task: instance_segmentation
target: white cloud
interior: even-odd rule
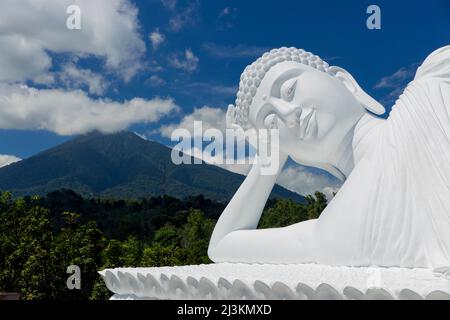
[[[340,181],[324,173],[316,173],[305,167],[298,165],[294,165],[283,169],[276,182],[287,189],[302,195],[314,194],[317,191],[324,193],[329,201],[332,199],[334,193],[338,191],[341,185]],[[252,166],[253,160],[254,150],[249,150],[250,154],[245,157],[245,164],[227,164],[223,163],[224,155],[225,150],[218,150],[219,152],[213,156],[196,147],[192,146],[192,148],[187,150],[182,150],[187,154],[203,160],[209,164],[214,165],[238,174],[247,175]],[[164,126],[161,131],[163,136],[169,137],[173,130],[177,128],[183,128],[188,130],[193,136],[193,120],[208,119],[203,124],[203,129],[214,127],[218,123],[214,119],[217,115],[211,118],[213,108],[204,109],[204,108],[195,110],[193,114],[186,116],[179,125]],[[215,128],[221,129],[220,125]]]
[[[11,155],[1,155],[0,153],[0,168],[16,162],[21,161],[21,159],[15,156]]]
[[[164,137],[170,138],[173,131],[180,128],[188,130],[191,136],[194,138],[194,121],[202,121],[202,132],[195,132],[202,134],[205,130],[212,129],[217,129],[221,131],[224,137],[224,143],[226,138],[225,130],[226,128],[225,118],[226,111],[220,108],[215,108],[207,106],[202,106],[204,107],[194,109],[192,113],[184,116],[179,123],[161,126],[159,129],[159,133]],[[247,144],[246,146],[245,164],[220,164],[216,162],[224,162],[225,155],[223,153],[227,151],[224,145],[223,150],[215,150],[219,152],[213,156],[207,153],[203,154],[202,150],[193,147],[191,150],[185,150],[186,154],[188,154],[198,158],[202,158],[206,163],[213,164],[230,171],[244,175],[248,173],[251,167],[251,163],[253,162],[254,149]],[[218,159],[223,161],[214,161]]]
[[[190,83],[186,84],[186,87],[192,90],[192,89],[196,89],[192,93],[197,95],[199,91],[203,93],[204,94],[210,94],[224,96],[235,96],[238,90],[238,86],[228,86],[219,84],[215,84],[208,82],[192,82],[194,83]]]
[[[58,53],[69,53],[80,57],[93,56],[104,59],[105,65],[107,69],[115,72],[126,81],[135,75],[142,67],[142,61],[146,48],[139,34],[138,11],[130,0],[78,0],[74,3],[81,8],[81,30],[69,30],[66,26],[66,20],[69,16],[66,12],[67,7],[73,4],[74,0],[2,0],[0,15],[0,80],[11,82],[28,80],[45,75],[51,66],[52,61],[47,51]]]
[[[289,190],[296,192],[303,195],[314,194],[315,190],[324,193],[329,200],[333,197],[333,193],[338,191],[342,183],[338,179],[331,177],[325,173],[321,174],[315,173],[305,167],[298,165],[294,166],[289,166],[283,170],[277,180],[277,183]]]
[[[157,87],[162,86],[166,84],[166,81],[160,77],[156,75],[153,75],[147,79],[145,83],[152,87]]]
[[[298,165],[294,165],[283,169],[278,178],[276,183],[291,191],[295,192],[302,195],[313,195],[317,191],[324,193],[328,200],[332,199],[334,195],[339,189],[341,185],[341,182],[325,173],[321,174],[313,172],[308,168]],[[244,175],[247,175],[251,169],[253,161],[253,157],[248,157],[244,160],[246,164],[222,164],[218,166],[232,172]],[[213,158],[206,157],[205,162],[213,164]],[[197,157],[201,155],[200,151],[196,150]]]
[[[159,29],[156,29],[156,30],[150,33],[149,37],[152,44],[153,49],[155,50],[165,41],[165,37],[161,32],[160,34]]]
[[[148,122],[155,122],[171,112],[178,110],[178,106],[170,99],[163,99],[157,98],[150,100],[138,98],[123,102],[117,102],[106,99],[92,99],[80,90],[37,89],[22,85],[0,85],[0,129],[47,130],[62,135],[72,135],[96,130],[106,133],[122,130],[135,123]]]
[[[147,60],[146,71],[151,72],[160,72],[164,70],[164,69],[161,65],[160,66],[156,60],[149,60],[148,62]]]
[[[178,32],[186,26],[191,25],[195,25],[199,17],[199,7],[200,5],[198,0],[190,2],[184,9],[175,14],[169,21],[169,26],[170,30],[174,32]],[[175,8],[175,3],[171,8],[172,12]],[[163,1],[169,3],[171,1]]]
[[[223,152],[219,151],[216,155],[212,155],[196,147],[192,147],[191,149],[183,150],[183,152],[187,155],[195,157],[199,159],[202,159],[205,163],[217,166],[226,170],[243,175],[247,175],[251,168],[253,161],[254,157],[247,157],[244,159],[245,163],[243,164],[227,164],[223,163],[224,156]]]
[[[409,81],[413,79],[417,67],[417,63],[407,67],[403,67],[398,70],[391,75],[381,78],[374,87],[375,89],[384,88],[392,89],[393,88],[397,88],[399,84],[403,84],[405,81]]]
[[[35,85],[36,84],[44,85],[49,87],[53,85],[55,83],[56,79],[56,75],[57,74],[53,73],[48,72],[50,73],[41,74],[32,79]]]
[[[60,81],[64,84],[66,88],[77,89],[87,87],[90,94],[102,95],[105,91],[109,85],[102,75],[95,73],[88,69],[80,69],[76,67],[72,62],[63,66],[62,70],[59,74]]]
[[[236,164],[238,163],[232,164],[224,164],[218,165],[222,168],[235,173],[241,174],[246,176],[249,172],[252,166],[254,159],[253,157],[246,157],[244,161],[245,161],[245,164]]]
[[[16,34],[6,35],[1,35],[1,26],[0,29],[0,81],[18,81],[36,78],[43,75],[51,66],[51,58],[42,50],[42,46],[36,41],[30,41]],[[0,19],[1,21],[1,12],[0,14]],[[0,27],[2,22],[0,21]]]
[[[408,83],[413,80],[416,70],[418,66],[418,63],[414,63],[406,67],[402,67],[392,74],[382,78],[375,84],[374,89],[382,89],[389,90],[388,94],[380,101],[384,104],[389,104],[395,101],[403,92]]]
[[[332,198],[334,193],[338,191],[341,185],[340,181],[326,173],[317,173],[305,167],[295,164],[296,165],[285,167],[278,178],[277,183],[291,191],[304,195],[313,194],[317,191],[324,193],[328,199]],[[226,128],[225,117],[225,110],[207,106],[195,109],[192,113],[184,116],[177,124],[164,125],[159,128],[159,132],[163,137],[170,138],[173,131],[179,128],[188,130],[191,136],[194,137],[194,121],[201,121],[203,133],[206,129],[214,128],[219,130],[224,134]],[[245,158],[245,164],[215,164],[215,158],[208,154],[197,148],[193,148],[190,150],[184,150],[187,154],[203,159],[206,163],[213,164],[230,171],[241,174],[246,175],[251,168],[254,154],[254,149],[250,147]],[[220,149],[216,157],[223,160],[223,152],[226,152],[225,147],[221,154]]]
[[[241,57],[248,58],[255,58],[260,56],[271,49],[268,47],[243,45],[241,44],[233,46],[228,46],[220,45],[210,42],[206,42],[208,43],[203,44],[203,48],[207,53],[213,57],[220,59],[243,58]]]
[[[195,108],[192,113],[184,116],[178,124],[163,125],[159,129],[160,134],[164,137],[170,138],[172,133],[175,129],[182,128],[188,130],[193,137],[194,135],[194,121],[201,121],[203,131],[212,128],[220,129],[223,133],[226,127],[225,119],[225,110],[218,108],[213,108],[208,106],[204,106],[200,108]]]
[[[172,57],[169,61],[170,65],[175,68],[184,70],[185,71],[190,73],[196,70],[198,66],[199,58],[195,56],[191,49],[186,49],[184,53],[184,59],[181,59],[177,56],[172,56]]]

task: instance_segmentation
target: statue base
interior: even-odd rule
[[[430,269],[421,269],[366,267],[336,267],[314,264],[295,264],[285,265],[263,264],[219,263],[211,264],[170,267],[138,268],[124,268],[106,269],[100,272],[109,290],[115,294],[110,298],[115,300],[162,299],[289,299],[313,300],[322,299],[403,299],[409,300],[420,299],[443,299],[450,300],[450,268]]]

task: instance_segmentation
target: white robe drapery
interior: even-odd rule
[[[369,265],[415,267],[431,267],[450,266],[450,45],[436,51],[429,56],[418,70],[415,77],[397,101],[386,121],[368,115],[362,119],[355,130],[354,144],[355,160],[355,167],[341,189],[316,222],[313,234],[317,262],[336,265]]]

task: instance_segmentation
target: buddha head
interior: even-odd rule
[[[245,129],[279,129],[280,149],[298,163],[325,169],[339,178],[346,178],[331,165],[343,144],[361,117],[368,111],[377,114],[385,113],[384,107],[364,92],[348,72],[338,67],[331,67],[317,56],[300,49],[283,47],[266,53],[246,68],[242,74],[235,106],[230,106],[227,116],[228,125],[237,125]]]

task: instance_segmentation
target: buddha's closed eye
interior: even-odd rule
[[[281,86],[280,93],[281,98],[285,100],[286,101],[290,102],[293,98],[295,94],[295,91],[297,83],[297,79],[295,78],[287,81]]]

